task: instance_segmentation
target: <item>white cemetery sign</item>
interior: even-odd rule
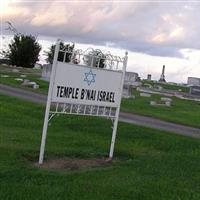
[[[87,51],[75,50],[72,53],[67,50],[60,50],[60,41],[58,41],[56,47],[50,81],[49,89],[44,122],[43,129],[39,160],[39,164],[43,163],[44,154],[48,122],[57,114],[69,114],[84,115],[97,116],[109,118],[114,122],[113,127],[113,131],[109,156],[111,159],[113,156],[114,147],[117,129],[119,113],[124,79],[127,63],[127,52],[124,58],[119,57],[106,54],[106,57],[101,54],[95,55],[94,50]],[[91,66],[81,64],[81,62],[74,64],[74,61],[78,59],[80,61],[82,57],[90,55],[92,60]],[[64,62],[66,55],[71,53],[71,62],[69,63]],[[102,58],[103,59],[105,66],[102,70],[99,66]],[[63,52],[63,60],[58,61],[58,54]],[[54,106],[51,106],[53,102]]]
[[[88,105],[92,105],[107,106],[116,107],[119,105],[120,97],[120,87],[122,75],[122,71],[114,71],[106,70],[98,68],[93,68],[86,66],[77,65],[59,62],[57,62],[57,71],[55,76],[53,89],[52,100],[53,102],[68,103],[72,103]]]

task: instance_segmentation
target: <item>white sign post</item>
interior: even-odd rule
[[[50,81],[49,89],[42,135],[41,147],[40,148],[39,164],[43,163],[47,131],[48,123],[56,114],[69,114],[84,115],[105,117],[113,120],[114,124],[109,157],[112,158],[113,156],[115,142],[118,122],[123,85],[123,83],[128,59],[127,52],[124,58],[113,56],[107,53],[106,57],[96,56],[93,50],[93,54],[78,50],[71,52],[64,50],[60,50],[60,42],[59,39],[56,45]],[[73,59],[78,56],[79,58],[90,55],[92,60],[91,66],[84,65],[80,63],[75,65]],[[70,53],[71,55],[71,62],[69,63],[64,62],[66,55]],[[61,51],[63,53],[64,57],[62,61],[58,61],[58,55]],[[99,64],[102,58],[105,64],[105,68],[99,68]],[[95,60],[97,62],[94,68],[93,64]],[[55,104],[51,109],[51,103]],[[122,69],[120,69],[120,62],[122,65]]]
[[[40,151],[39,160],[39,164],[41,164],[43,163],[44,153],[45,145],[46,141],[46,137],[48,124],[49,118],[49,114],[51,103],[51,99],[53,86],[53,82],[55,75],[56,71],[56,67],[57,61],[60,45],[60,41],[58,40],[56,45],[55,50],[52,69],[50,80],[48,94],[46,107],[45,116],[43,127],[42,137]]]
[[[117,107],[114,123],[112,136],[110,149],[109,158],[112,159],[114,150],[115,143],[117,130],[119,116],[120,108],[122,94],[123,90],[123,86],[124,80],[126,69],[128,58],[128,53],[126,52],[125,58],[123,64],[123,73],[121,81],[120,92],[120,99],[119,106]]]

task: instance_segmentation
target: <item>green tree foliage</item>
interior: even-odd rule
[[[85,55],[84,58],[84,63],[89,66],[93,65],[91,66],[95,67],[104,68],[106,67],[106,62],[105,64],[106,59],[106,55],[101,52],[101,50],[98,49],[88,52],[88,55]]]
[[[100,50],[96,50],[94,54],[97,58],[96,57],[95,63],[95,67],[104,68],[105,68],[105,63],[106,55],[103,54]]]
[[[65,56],[64,56],[65,52],[64,54],[64,52],[59,52],[58,57],[58,61],[70,62],[73,50],[74,50],[74,44],[70,45],[71,44],[65,44],[62,42],[60,42],[60,49],[67,52]],[[57,45],[54,44],[53,43],[49,49],[49,51],[45,51],[45,55],[48,57],[46,59],[47,63],[53,64],[51,63],[53,63],[53,59],[55,50],[55,46]],[[65,57],[65,61],[64,58],[64,57]]]
[[[29,68],[33,68],[35,63],[38,61],[39,53],[41,49],[41,47],[34,36],[15,33],[14,36],[13,40],[11,42],[8,47],[8,51],[6,53],[6,57],[9,59],[10,63],[10,64],[23,67]]]

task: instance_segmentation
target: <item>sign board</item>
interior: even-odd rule
[[[52,102],[69,103],[92,105],[104,106],[113,107],[118,107],[120,100],[120,88],[123,74],[122,71],[114,71],[91,67],[71,64],[61,62],[57,62],[56,71],[54,82],[52,97]]]
[[[83,112],[80,113],[83,115],[88,115],[87,108],[89,109],[89,116],[104,116],[108,118],[112,119],[113,125],[113,130],[110,148],[109,157],[112,158],[113,156],[115,142],[120,108],[121,99],[123,87],[124,78],[128,59],[127,51],[124,58],[122,58],[108,54],[105,56],[104,60],[112,64],[112,68],[108,69],[96,67],[74,64],[73,60],[73,56],[71,58],[70,63],[63,62],[58,61],[58,56],[59,52],[63,52],[66,57],[67,50],[60,50],[60,41],[58,40],[55,50],[53,64],[52,68],[45,114],[40,150],[39,160],[39,164],[43,163],[44,154],[46,139],[48,124],[54,115],[59,114],[80,114],[79,109],[74,109],[77,111],[73,111],[73,105],[77,106],[78,108],[82,106],[84,107]],[[89,56],[82,51],[70,52],[70,54],[75,55],[80,57]],[[103,58],[97,56],[95,50],[90,55],[93,62],[95,59],[100,61]],[[57,110],[51,111],[51,102],[56,103],[56,106],[52,106]],[[71,106],[68,113],[66,107],[68,103]],[[102,109],[106,114],[106,110],[109,110],[109,115],[101,113]],[[122,64],[122,68],[123,69],[119,70],[119,64]],[[59,111],[59,103],[62,110],[63,111]],[[112,109],[116,110],[112,116]],[[95,107],[96,111],[94,113],[93,110]],[[113,63],[115,63],[115,68],[113,67]]]

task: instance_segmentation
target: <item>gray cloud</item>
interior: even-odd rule
[[[4,21],[10,20],[20,32],[37,35],[52,36],[62,38],[69,41],[95,44],[102,45],[111,42],[114,46],[127,49],[132,51],[145,53],[151,55],[174,57],[181,57],[180,49],[187,48],[200,49],[200,42],[199,37],[200,29],[199,25],[200,17],[200,3],[191,3],[187,2],[177,3],[157,2],[159,3],[109,2],[110,1],[92,3],[90,2],[73,2],[59,3],[51,0],[49,3],[36,2],[16,3],[10,4],[7,15],[3,16]]]

